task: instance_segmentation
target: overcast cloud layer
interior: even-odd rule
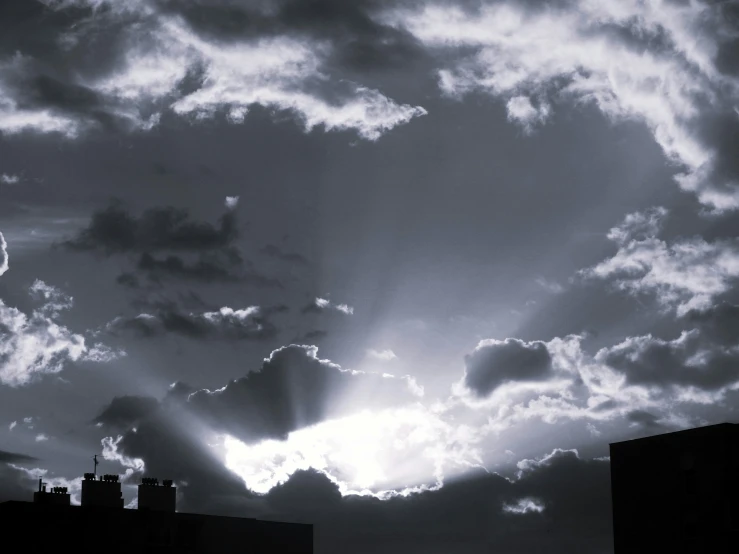
[[[9,0],[0,4],[0,499],[29,499],[38,478],[69,489],[76,504],[90,455],[101,454],[106,473],[121,473],[126,504],[135,508],[135,486],[143,475],[176,481],[178,510],[315,523],[316,552],[612,552],[608,443],[690,427],[737,420],[739,392],[739,163],[739,8],[732,2],[657,0],[450,1],[342,0]]]

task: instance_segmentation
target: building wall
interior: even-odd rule
[[[737,425],[723,424],[611,444],[611,472],[615,553],[620,554],[634,554],[660,551],[677,553],[688,552],[711,552],[717,554],[729,551],[729,544],[736,540],[736,479],[738,454],[737,445]]]
[[[313,531],[310,525],[280,523],[250,519],[115,508],[41,505],[28,502],[6,502],[0,504],[0,517],[4,529],[17,529],[16,544],[24,544],[24,550],[35,552],[56,551],[62,549],[84,554],[105,552],[115,554],[137,552],[219,554],[241,553],[260,554],[313,554]],[[35,532],[36,527],[43,529],[43,533]]]
[[[116,508],[123,508],[123,498],[120,482],[111,482],[86,479],[82,481],[82,487],[81,502],[82,506],[96,506]]]
[[[176,487],[168,487],[156,485],[138,485],[138,509],[147,509],[171,512],[175,512],[176,508]]]

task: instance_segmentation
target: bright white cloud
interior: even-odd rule
[[[345,303],[337,304],[332,303],[329,299],[318,297],[314,301],[314,306],[321,310],[328,309],[332,309],[338,311],[347,315],[354,315],[354,308]]]
[[[9,430],[12,431],[17,425],[17,421],[14,421],[9,424]]]
[[[210,312],[204,312],[202,316],[205,320],[215,325],[224,324],[237,325],[247,323],[252,323],[253,319],[260,314],[260,308],[257,306],[251,306],[244,309],[239,309],[235,310],[229,307],[221,307],[218,311]]]
[[[374,349],[368,349],[367,352],[367,356],[374,359],[387,362],[397,359],[397,355],[390,349],[387,349],[379,351]]]
[[[608,237],[618,245],[618,250],[614,256],[580,272],[583,277],[603,279],[613,283],[618,289],[635,294],[644,293],[654,294],[663,306],[676,309],[678,315],[683,315],[691,310],[705,310],[712,305],[716,297],[730,290],[739,273],[739,243],[735,240],[720,240],[708,242],[698,237],[676,240],[671,245],[655,236],[668,212],[661,207],[647,212],[629,214],[622,224],[610,230]]]
[[[407,29],[427,47],[444,50],[459,53],[457,59],[438,72],[440,89],[445,93],[458,98],[472,91],[483,91],[506,100],[510,118],[530,129],[532,124],[544,122],[550,113],[546,101],[535,107],[530,98],[548,98],[594,104],[612,120],[636,119],[646,123],[667,157],[679,167],[678,183],[686,190],[694,191],[703,203],[717,210],[739,208],[739,187],[735,177],[722,176],[718,171],[721,141],[713,125],[717,117],[734,112],[739,96],[739,79],[718,72],[713,61],[720,45],[736,38],[718,3],[626,0],[580,0],[557,6],[534,8],[511,1],[490,1],[471,11],[452,3],[421,3],[384,13],[385,22]]]
[[[41,442],[48,441],[49,439],[49,437],[45,434],[41,433],[36,435],[35,440],[37,442]]]
[[[353,315],[354,311],[354,308],[346,304],[339,304],[335,306],[336,309],[341,312],[348,315]]]
[[[67,362],[84,361],[98,362],[111,360],[124,355],[121,351],[115,352],[102,345],[96,345],[92,348],[87,347],[84,336],[72,332],[66,327],[54,321],[61,310],[71,307],[73,299],[41,281],[37,280],[30,289],[31,294],[42,300],[44,304],[29,315],[5,304],[0,299],[0,323],[6,331],[0,338],[0,383],[14,387],[27,384],[38,375],[59,373]]]
[[[0,276],[7,272],[9,268],[9,258],[7,248],[7,243],[1,231],[0,233]]]
[[[509,120],[519,123],[523,127],[526,132],[532,132],[535,126],[545,122],[551,112],[548,104],[541,101],[537,107],[533,105],[529,97],[525,96],[515,96],[508,101],[506,105]]]
[[[325,421],[311,427],[292,432],[285,441],[268,440],[249,446],[230,436],[224,438],[226,466],[241,477],[249,489],[262,493],[283,482],[296,470],[312,468],[322,472],[337,484],[342,494],[370,494],[381,498],[441,487],[446,476],[480,464],[480,453],[477,446],[480,436],[473,428],[461,425],[452,425],[419,404],[374,412],[366,411],[339,419]]]
[[[237,196],[226,196],[225,201],[225,207],[230,210],[234,209],[237,207],[239,199],[239,198],[238,194]]]
[[[509,513],[516,514],[539,513],[544,512],[545,506],[541,500],[531,497],[526,497],[518,500],[518,501],[511,503],[503,504],[502,508],[504,512]]]
[[[41,313],[50,317],[57,317],[61,311],[71,309],[74,303],[73,298],[55,287],[47,284],[43,280],[36,279],[29,289],[31,296],[43,302],[42,306],[37,310]]]
[[[145,463],[143,459],[127,457],[119,451],[118,446],[123,437],[120,435],[115,438],[111,437],[105,437],[101,439],[102,451],[102,455],[105,460],[117,462],[126,468],[125,474],[122,480],[123,481],[129,478],[135,473],[142,473],[145,469]]]
[[[0,183],[7,184],[16,184],[20,182],[20,178],[18,175],[12,174],[8,174],[2,173],[4,174],[0,174]]]

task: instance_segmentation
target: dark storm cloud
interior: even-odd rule
[[[0,463],[21,463],[37,461],[37,458],[28,455],[10,452],[0,450]]]
[[[731,347],[739,344],[739,305],[723,302],[710,310],[703,312],[692,311],[687,314],[686,318],[687,322],[693,323],[699,327],[704,338],[724,347]]]
[[[169,255],[162,259],[158,259],[148,253],[143,253],[139,259],[137,269],[143,273],[151,280],[158,283],[164,278],[172,278],[210,283],[217,282],[237,282],[243,278],[237,273],[241,260],[224,260],[212,255],[201,255],[200,259],[188,264],[182,257],[175,255]]]
[[[47,75],[35,75],[14,82],[14,85],[20,87],[17,96],[20,108],[31,109],[44,109],[51,108],[62,114],[71,118],[94,121],[106,127],[115,128],[116,119],[112,112],[112,106],[105,106],[105,100],[98,93],[87,87],[61,81]]]
[[[133,215],[119,203],[114,203],[106,208],[92,214],[90,224],[75,237],[63,243],[68,248],[81,251],[97,251],[109,256],[115,254],[130,252],[150,252],[171,250],[197,252],[230,247],[238,236],[235,211],[229,210],[221,217],[218,226],[205,222],[193,221],[189,213],[185,210],[168,207],[159,207],[148,209],[139,216]]]
[[[277,246],[272,244],[268,244],[260,250],[261,253],[267,256],[287,262],[303,265],[308,265],[308,260],[300,254],[292,252],[285,252]]]
[[[663,428],[662,427],[659,422],[660,418],[652,413],[642,410],[635,410],[626,414],[626,420],[630,422],[652,430]]]
[[[259,370],[231,382],[218,391],[196,390],[182,382],[174,383],[156,409],[148,399],[143,402],[148,414],[142,417],[138,401],[115,399],[97,417],[116,422],[132,421],[136,416],[135,428],[126,430],[117,444],[118,452],[124,456],[144,459],[147,474],[170,477],[179,481],[186,481],[184,505],[193,511],[220,510],[215,506],[229,495],[236,502],[248,501],[252,496],[245,489],[242,481],[226,469],[204,442],[211,432],[226,433],[250,442],[269,438],[276,439],[284,438],[290,432],[319,422],[328,417],[357,411],[362,407],[351,393],[363,392],[370,395],[373,405],[394,405],[413,401],[416,397],[408,379],[345,370],[316,356],[316,349],[311,347],[290,346],[274,351]],[[347,401],[342,404],[339,400],[342,394]]]
[[[601,349],[596,355],[597,360],[624,374],[629,384],[665,388],[676,387],[693,387],[707,391],[717,391],[739,381],[739,350],[737,346],[737,327],[739,323],[739,308],[734,305],[723,304],[701,313],[692,312],[687,319],[696,322],[696,327],[671,340],[666,340],[649,335],[628,338],[616,346]]]
[[[104,331],[113,335],[130,334],[142,338],[149,338],[161,336],[171,333],[201,340],[206,339],[241,340],[249,339],[260,340],[274,337],[278,332],[277,328],[258,307],[251,307],[239,310],[223,307],[218,310],[199,313],[185,312],[171,304],[166,305],[162,304],[152,313],[144,313],[131,317],[118,316],[104,327]]]
[[[0,96],[3,100],[5,120],[0,123],[0,131],[12,133],[27,129],[33,129],[43,132],[58,132],[70,136],[94,127],[111,130],[129,130],[135,127],[124,106],[115,98],[106,96],[86,85],[79,77],[92,67],[97,71],[104,71],[116,57],[102,58],[113,53],[117,40],[111,36],[103,41],[108,44],[96,50],[92,48],[88,55],[77,63],[65,55],[65,49],[57,43],[62,34],[75,19],[80,23],[86,14],[81,10],[72,10],[65,16],[52,14],[39,3],[10,0],[4,3],[0,17],[0,80]],[[90,42],[100,44],[100,37],[95,37]]]
[[[157,207],[146,210],[139,216],[132,214],[119,203],[115,203],[93,214],[89,224],[74,237],[61,244],[74,251],[99,253],[108,256],[119,254],[140,253],[134,272],[128,271],[121,274],[116,281],[127,288],[142,288],[142,277],[151,285],[161,285],[163,280],[178,280],[205,283],[244,283],[257,288],[284,288],[278,279],[262,274],[245,261],[234,243],[239,236],[238,226],[235,213],[236,201],[230,205],[227,199],[227,211],[221,217],[218,225],[194,220],[186,210],[169,207]]]
[[[222,498],[227,497],[248,498],[252,496],[243,488],[243,481],[224,467],[222,463],[213,456],[197,435],[196,427],[182,422],[189,422],[187,411],[182,408],[182,396],[168,396],[167,402],[138,423],[135,430],[126,431],[117,445],[118,452],[130,457],[144,459],[146,475],[176,480],[182,494],[178,501],[178,510],[196,513],[210,512],[215,514],[223,513]]]
[[[0,502],[12,500],[19,500],[28,501],[33,491],[33,482],[27,473],[16,467],[12,464],[25,464],[38,461],[37,458],[29,455],[4,451],[0,450]]]
[[[32,494],[34,487],[33,481],[28,474],[5,463],[0,463],[0,502],[13,500],[28,501]]]
[[[131,288],[139,288],[140,284],[139,278],[134,274],[129,272],[125,272],[116,277],[116,282],[121,285]]]
[[[509,338],[502,341],[492,339],[481,341],[472,353],[465,356],[466,369],[464,379],[464,384],[479,397],[487,396],[500,386],[510,382],[542,381],[549,377],[552,367],[552,359],[546,344],[540,341],[525,342],[518,339]]]
[[[158,408],[158,402],[156,398],[143,396],[123,396],[116,397],[102,410],[100,414],[93,419],[93,423],[125,429],[133,425],[141,419],[147,416]]]
[[[149,458],[153,456],[167,459],[177,451],[166,449],[159,453],[160,442],[169,440],[186,441],[188,450],[205,448],[186,431],[176,428],[183,418],[191,418],[214,431],[231,435],[249,443],[269,439],[284,439],[291,432],[320,422],[326,419],[358,411],[363,408],[356,395],[363,394],[376,406],[383,407],[408,403],[417,400],[418,390],[414,382],[408,378],[345,370],[335,364],[317,357],[315,347],[293,345],[275,350],[258,370],[231,382],[216,391],[192,389],[189,385],[179,382],[172,386],[158,410],[153,411],[136,424],[136,431],[129,430],[125,433],[121,447],[125,455],[144,458],[149,472]],[[108,414],[104,420],[122,421],[133,412],[139,413],[137,402],[114,400],[98,417]],[[145,403],[147,409],[151,407],[148,399]]]
[[[364,392],[371,396],[373,407],[384,407],[411,402],[415,399],[414,382],[405,377],[388,377],[378,374],[345,370],[336,364],[318,358],[316,346],[289,345],[276,350],[265,360],[260,369],[230,383],[217,391],[200,390],[190,396],[188,401],[192,408],[214,426],[246,442],[252,442],[268,438],[285,438],[290,432],[358,409],[358,403],[349,401],[355,395]]]

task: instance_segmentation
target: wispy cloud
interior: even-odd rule
[[[391,361],[397,359],[397,355],[390,349],[387,349],[379,351],[374,349],[368,349],[367,352],[367,356],[374,359],[382,361]]]
[[[340,312],[346,315],[354,315],[354,308],[344,303],[336,304],[331,302],[328,298],[316,297],[314,301],[303,308],[303,313],[312,313],[310,312],[319,313],[328,310],[332,310]]]
[[[8,252],[7,248],[8,246],[3,234],[0,231],[0,276],[7,272],[9,268],[9,259]]]
[[[719,211],[739,207],[739,173],[729,139],[739,127],[735,112],[739,88],[739,79],[733,71],[723,69],[719,60],[736,47],[730,3],[687,2],[643,2],[636,0],[581,0],[544,5],[503,0],[480,3],[475,10],[453,3],[422,2],[387,10],[382,16],[387,22],[410,32],[430,50],[443,52],[437,82],[444,93],[458,98],[477,90],[505,100],[510,118],[528,130],[547,121],[553,104],[593,104],[614,121],[634,119],[644,122],[677,171],[676,180],[683,189],[694,192],[703,204]]]
[[[27,384],[33,379],[43,374],[52,374],[62,371],[66,363],[79,361],[108,362],[125,355],[124,351],[115,351],[101,344],[88,346],[84,337],[59,324],[55,320],[61,311],[72,307],[72,298],[42,281],[36,280],[29,291],[43,303],[29,315],[0,301],[0,323],[6,331],[0,338],[0,383],[14,387]],[[32,421],[27,417],[26,423]]]
[[[609,231],[608,236],[618,247],[616,254],[594,266],[580,271],[580,275],[586,278],[601,279],[612,283],[618,289],[635,294],[653,294],[664,307],[676,310],[678,315],[684,315],[694,309],[703,310],[710,308],[717,297],[729,291],[739,276],[739,242],[735,239],[709,242],[699,237],[679,239],[669,243],[656,237],[668,212],[663,207],[627,215],[622,223]]]
[[[546,279],[542,277],[538,277],[535,281],[541,288],[553,294],[559,294],[565,290],[563,286],[555,281],[551,281]]]
[[[375,140],[385,132],[427,112],[421,107],[397,103],[376,90],[344,78],[330,62],[338,47],[330,38],[303,32],[292,32],[280,19],[279,9],[264,9],[256,5],[222,8],[215,6],[202,14],[216,26],[237,12],[239,16],[266,21],[275,16],[271,26],[255,36],[234,36],[229,40],[214,39],[201,18],[193,18],[188,10],[175,4],[164,9],[144,1],[130,2],[124,10],[106,0],[81,0],[73,2],[46,1],[49,9],[67,12],[75,24],[65,29],[58,29],[59,53],[72,68],[89,45],[88,38],[93,35],[114,44],[119,61],[112,69],[71,73],[62,81],[35,74],[33,60],[18,54],[0,67],[0,132],[15,133],[25,130],[61,133],[72,138],[93,127],[116,125],[130,129],[147,131],[159,124],[163,113],[176,114],[194,122],[221,116],[235,124],[242,123],[253,106],[292,113],[307,131],[320,126],[327,130],[354,130],[364,139]],[[80,17],[81,8],[91,8],[95,17]],[[73,94],[76,101],[72,106],[59,101]]]

